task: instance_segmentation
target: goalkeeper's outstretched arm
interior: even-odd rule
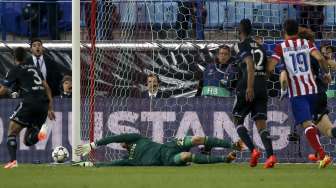
[[[140,139],[145,138],[140,135],[141,134],[132,133],[128,133],[130,134],[125,134],[115,135],[103,138],[94,142],[82,145],[78,145],[75,151],[76,155],[81,156],[85,156],[90,153],[91,150],[95,149],[100,146],[106,145],[112,143],[132,143],[137,141]]]
[[[90,161],[89,161],[74,163],[73,166],[90,167],[103,167],[120,166],[135,166],[134,162],[132,160],[126,159],[122,159],[124,160],[116,160],[109,162],[102,162],[94,163]]]

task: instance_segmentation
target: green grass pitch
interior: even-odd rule
[[[336,167],[332,166],[325,169],[318,169],[317,165],[309,164],[280,164],[274,169],[263,169],[261,164],[255,168],[251,168],[246,164],[230,164],[208,165],[194,165],[186,167],[121,167],[99,168],[84,168],[58,165],[54,166],[44,165],[30,165],[20,164],[19,168],[7,170],[1,168],[0,173],[0,187],[5,188],[90,188],[180,188],[216,188],[220,187],[233,188],[311,188],[336,187]]]

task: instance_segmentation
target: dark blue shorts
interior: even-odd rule
[[[313,95],[307,95],[294,97],[290,99],[290,100],[295,121],[295,125],[301,124],[306,121],[309,121],[314,119],[316,115],[316,108],[315,106],[318,99],[318,96],[315,94],[311,94]]]

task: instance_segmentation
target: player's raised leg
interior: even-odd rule
[[[321,160],[319,166],[320,168],[324,168],[332,162],[331,158],[325,154],[325,152],[323,148],[320,143],[318,134],[318,130],[314,124],[313,125],[312,121],[306,121],[303,123],[303,127],[305,128],[304,132],[309,144],[315,151],[318,155]]]
[[[32,146],[36,144],[39,140],[38,135],[40,131],[40,128],[33,126],[35,127],[30,127],[25,131],[24,140],[24,144],[27,146]]]
[[[17,144],[16,136],[17,138],[17,136],[23,128],[21,125],[13,121],[10,121],[8,133],[7,142],[7,147],[10,158],[10,161],[3,167],[6,169],[17,167],[18,165],[16,158]]]
[[[316,126],[312,121],[312,114],[316,113],[315,112],[315,106],[314,104],[316,103],[317,95],[310,95],[306,96],[303,96],[291,98],[292,108],[293,114],[295,118],[296,124],[301,125],[302,125],[304,129],[304,133],[309,144],[316,153],[318,154],[322,164],[319,166],[323,168],[325,167],[331,163],[331,160],[329,156],[326,156],[325,152],[319,141],[318,130]]]

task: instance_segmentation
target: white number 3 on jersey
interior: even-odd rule
[[[34,74],[33,77],[34,75],[34,83],[37,85],[41,85],[42,84],[42,80],[39,75],[37,71],[35,69],[31,68],[26,71],[31,72],[35,73]]]

